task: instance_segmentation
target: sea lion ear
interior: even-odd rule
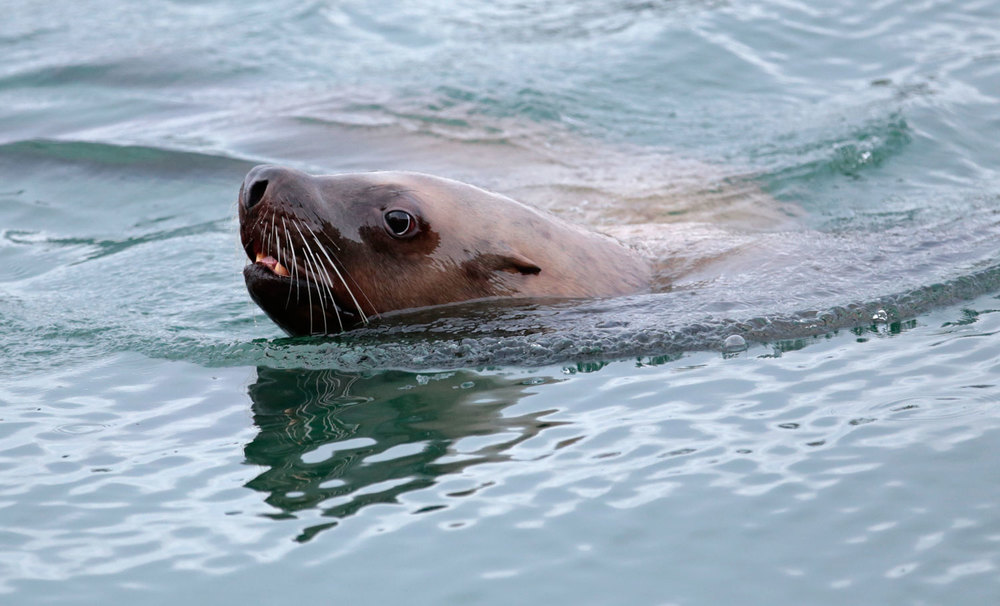
[[[536,265],[534,261],[515,252],[507,252],[488,255],[481,259],[484,269],[491,271],[503,271],[514,274],[520,274],[523,276],[532,276],[542,271],[542,268]]]
[[[535,275],[541,273],[541,268],[528,258],[516,253],[509,253],[495,256],[495,269],[512,273],[524,275]]]

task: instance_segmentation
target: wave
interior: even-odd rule
[[[0,156],[6,163],[29,167],[44,166],[52,164],[83,166],[121,170],[152,172],[167,176],[182,173],[198,174],[238,170],[247,170],[255,163],[233,156],[154,146],[118,144],[98,141],[47,139],[29,139],[0,143]]]
[[[689,350],[722,349],[727,338],[737,336],[750,343],[774,343],[811,337],[849,328],[896,325],[937,307],[1000,290],[1000,271],[994,243],[1000,230],[992,200],[964,200],[960,212],[927,218],[920,213],[893,215],[879,224],[853,219],[830,231],[811,230],[796,219],[778,225],[760,196],[750,196],[753,180],[698,163],[682,164],[657,150],[593,146],[571,133],[531,127],[526,132],[490,143],[432,136],[445,158],[481,151],[470,176],[495,175],[486,185],[589,224],[655,223],[666,234],[666,224],[739,217],[699,239],[676,239],[668,263],[726,246],[737,253],[665,284],[662,292],[598,301],[495,301],[393,315],[372,328],[325,339],[272,339],[278,332],[248,301],[238,269],[245,261],[227,224],[233,218],[233,195],[247,169],[262,159],[257,155],[87,141],[35,139],[0,144],[0,158],[17,172],[35,174],[28,183],[80,179],[80,186],[64,186],[92,214],[80,234],[69,228],[5,229],[3,242],[20,250],[75,249],[46,271],[6,284],[0,300],[0,325],[24,337],[9,345],[8,359],[28,360],[32,351],[48,351],[47,363],[93,351],[131,352],[210,365],[361,369],[547,365],[676,355]],[[783,168],[757,178],[765,183],[801,183],[846,170],[863,170],[860,153],[873,162],[886,162],[906,148],[913,132],[904,118],[896,116],[815,146],[790,167],[785,156],[776,160]],[[301,130],[285,133],[280,145],[307,151],[354,127],[373,159],[385,148],[410,145],[413,158],[426,150],[427,131],[410,132],[394,118],[391,125],[348,127],[333,121],[305,121]],[[279,121],[271,121],[260,138],[279,133]],[[495,166],[502,160],[510,173],[497,177]],[[58,222],[69,224],[74,216],[69,210]],[[54,353],[51,343],[60,343],[65,353]],[[383,106],[373,112],[391,116]],[[545,139],[548,147],[530,145]]]
[[[778,350],[801,347],[802,339],[820,338],[843,330],[900,332],[909,321],[932,310],[961,303],[1000,290],[1000,264],[968,275],[867,301],[852,302],[819,309],[765,315],[685,317],[675,306],[683,303],[662,295],[614,300],[554,303],[509,301],[456,305],[443,318],[440,309],[419,311],[395,317],[377,327],[359,330],[335,337],[278,339],[180,348],[167,354],[168,358],[195,359],[212,366],[251,365],[273,368],[336,369],[351,371],[386,369],[437,369],[536,366],[567,364],[591,364],[630,358],[653,364],[692,351],[727,351],[734,335],[748,344],[767,344]]]

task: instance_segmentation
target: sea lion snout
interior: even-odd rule
[[[297,184],[310,179],[309,175],[289,168],[271,165],[258,165],[248,172],[241,187],[240,202],[244,209],[249,211],[263,200],[267,196],[273,196],[275,191],[286,188],[291,184]]]

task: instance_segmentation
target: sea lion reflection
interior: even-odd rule
[[[475,464],[510,460],[509,449],[559,423],[543,420],[550,410],[516,417],[503,416],[503,411],[532,390],[523,377],[513,378],[464,371],[424,375],[395,371],[366,376],[327,370],[308,371],[259,368],[257,381],[249,388],[258,435],[245,447],[246,462],[267,468],[246,485],[267,495],[265,501],[281,511],[274,517],[289,517],[300,511],[319,509],[334,522],[305,529],[297,540],[304,541],[366,506],[378,503],[397,503],[399,495],[433,486],[444,476],[457,473]],[[493,435],[499,438],[471,451],[460,451],[455,445],[465,437]],[[455,495],[441,495],[439,504],[409,512],[418,513],[444,508]],[[460,496],[473,494],[480,486]]]

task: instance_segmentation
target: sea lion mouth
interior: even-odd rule
[[[262,265],[270,270],[277,275],[284,277],[291,277],[291,272],[275,258],[269,255],[265,255],[258,252],[255,259],[255,263]]]
[[[255,217],[251,223],[244,222],[240,229],[244,249],[249,261],[243,272],[250,296],[274,322],[291,335],[311,335],[332,334],[351,329],[369,322],[369,316],[363,312],[345,278],[346,269],[335,264],[336,255],[325,247],[317,233],[296,218],[268,209],[267,214]]]
[[[272,258],[274,268],[265,256],[261,261],[248,264],[243,271],[249,294],[254,301],[271,319],[290,335],[320,335],[341,332],[365,323],[358,315],[347,310],[330,289],[305,277],[291,275],[283,266]]]

